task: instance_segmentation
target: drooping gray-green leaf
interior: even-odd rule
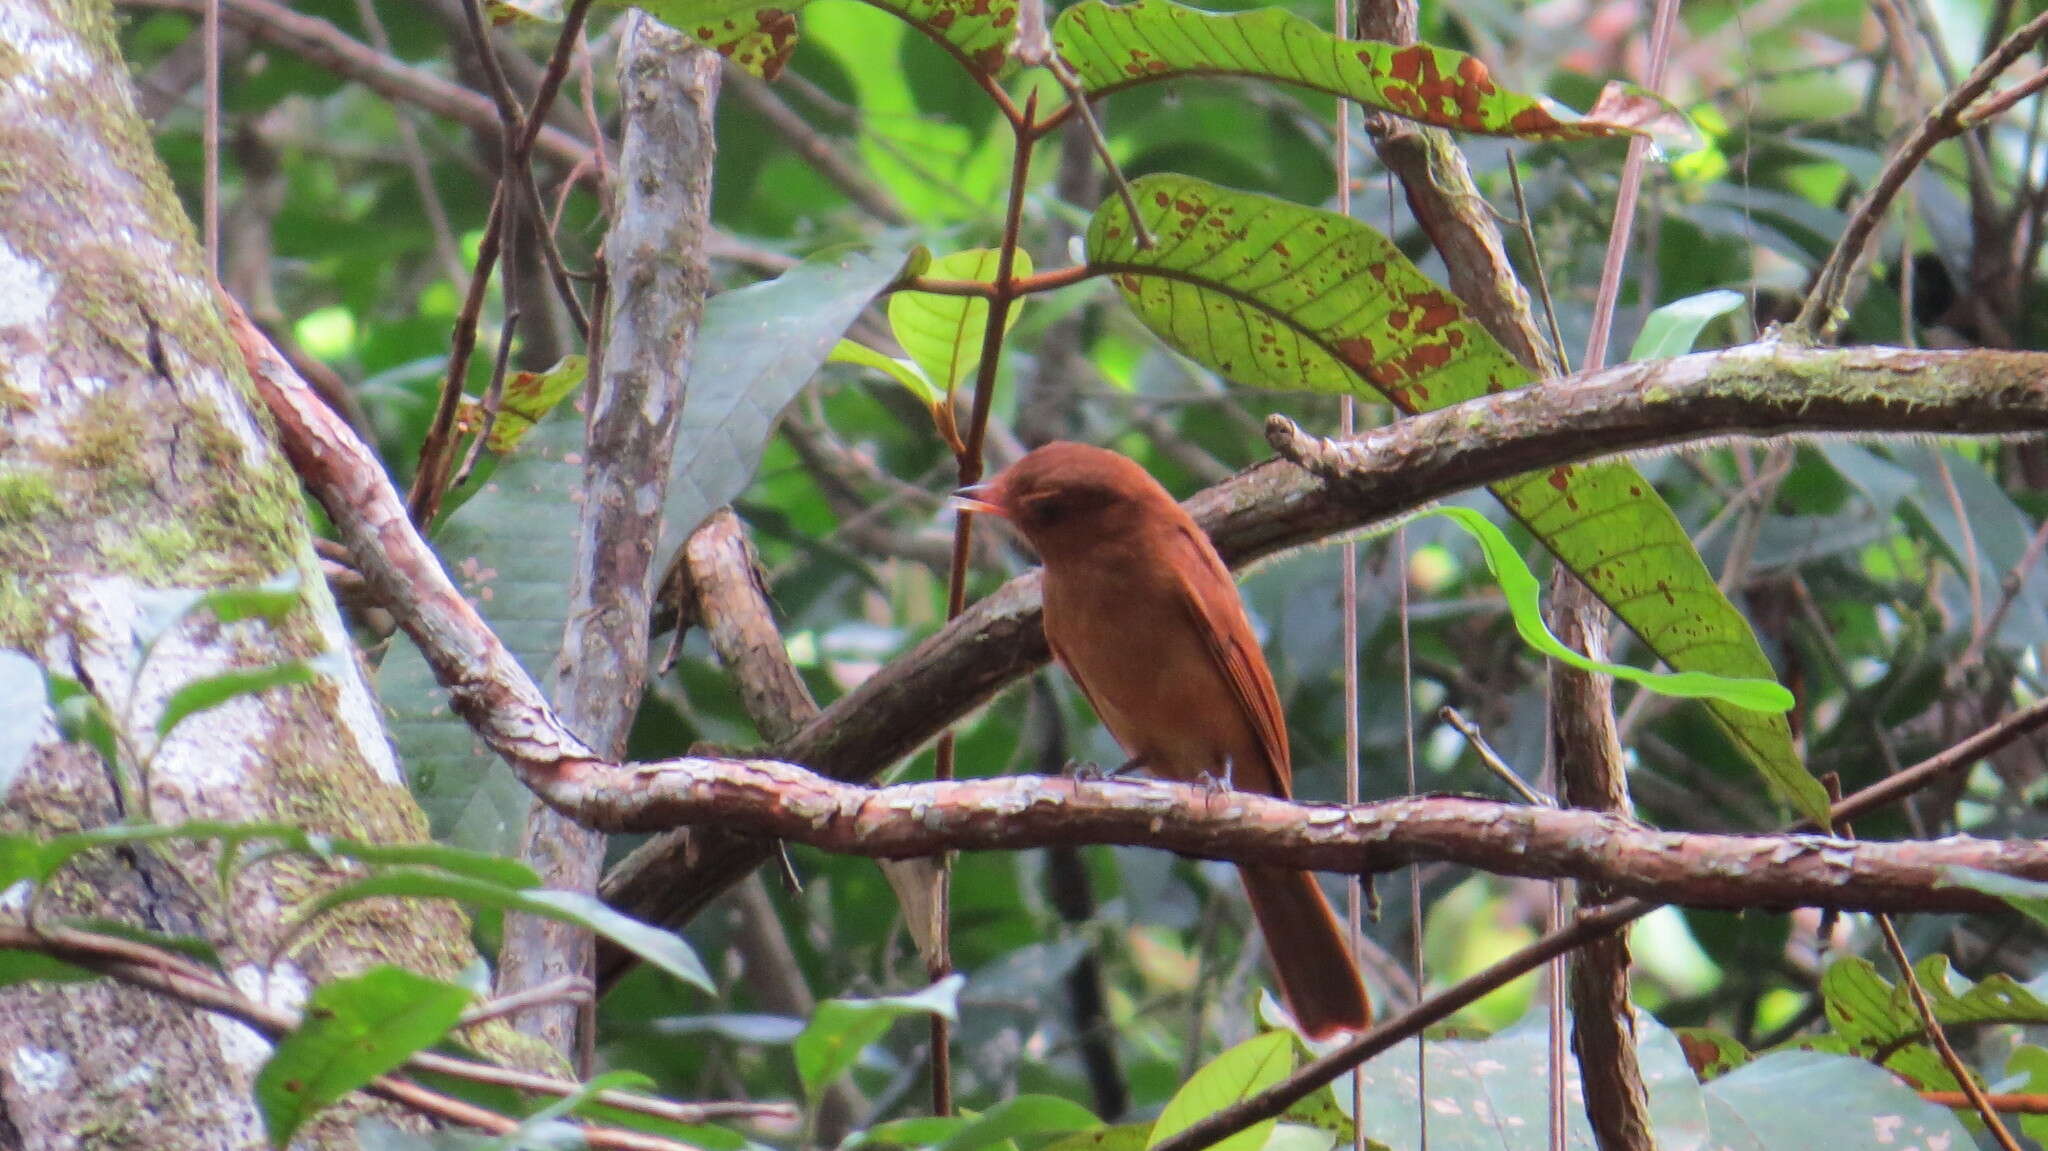
[[[1892,1074],[1865,1061],[1845,1056],[1796,1051],[1765,1055],[1705,1085],[1701,1092],[1716,1151],[1803,1151],[1808,1148],[1889,1147],[1974,1147],[1974,1142],[1957,1118],[1945,1108],[1926,1102]]]
[[[707,303],[689,370],[656,561],[660,564],[712,512],[744,490],[779,413],[818,369],[858,312],[902,272],[903,250],[843,249],[813,257],[774,280],[714,297]],[[500,461],[488,484],[438,525],[433,542],[458,585],[529,673],[547,682],[562,640],[579,515],[572,493],[583,483],[583,467],[573,459],[583,440],[582,416],[566,404],[552,413]],[[413,787],[439,838],[500,855],[513,852],[531,802],[530,794],[450,710],[426,663],[409,642],[395,643],[378,674],[378,689]]]
[[[900,249],[843,248],[813,256],[776,279],[718,295],[707,302],[686,386],[658,556],[665,561],[712,512],[742,493],[781,412],[816,373],[861,310],[904,271],[908,255]]]
[[[1503,1032],[1481,1040],[1430,1040],[1425,1046],[1429,1099],[1417,1104],[1416,1041],[1407,1040],[1367,1063],[1363,1068],[1368,1134],[1394,1151],[1420,1147],[1418,1116],[1427,1116],[1431,1147],[1540,1149],[1547,1145],[1549,1104],[1547,1068],[1550,1056],[1547,1014],[1534,1011]],[[1654,1140],[1662,1151],[1704,1148],[1708,1124],[1698,1085],[1676,1036],[1647,1015],[1638,1015],[1636,1025],[1638,1056],[1648,1096]],[[1578,1089],[1576,1060],[1568,1065],[1567,1147],[1593,1151],[1594,1142]],[[1341,1109],[1350,1110],[1352,1093],[1348,1078],[1336,1082],[1333,1095]]]

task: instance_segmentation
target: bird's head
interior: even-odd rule
[[[1048,563],[1079,556],[1110,541],[1128,538],[1163,511],[1170,516],[1180,510],[1170,494],[1139,465],[1118,453],[1083,444],[1060,441],[1038,447],[988,482],[961,489],[953,498],[959,507],[1008,519]]]

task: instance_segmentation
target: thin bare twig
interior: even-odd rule
[[[2048,13],[2042,13],[2022,26],[1997,47],[1896,148],[1868,192],[1860,198],[1840,239],[1819,272],[1792,329],[1806,339],[1818,339],[1838,327],[1852,273],[1862,260],[1871,239],[1897,193],[1936,146],[1969,128],[1962,115],[1993,83],[2048,33]]]
[[[1485,767],[1525,801],[1534,805],[1553,808],[1557,806],[1555,800],[1532,787],[1497,754],[1478,727],[1454,707],[1447,705],[1439,709],[1439,715],[1465,738]]]

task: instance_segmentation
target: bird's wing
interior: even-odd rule
[[[1286,799],[1292,793],[1289,748],[1284,717],[1271,673],[1247,618],[1234,579],[1206,537],[1191,520],[1178,525],[1181,549],[1192,562],[1174,565],[1184,601],[1218,668],[1222,671],[1241,710],[1254,731],[1273,776],[1273,793]]]

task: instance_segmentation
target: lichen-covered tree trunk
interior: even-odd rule
[[[352,649],[312,554],[299,491],[252,400],[243,364],[220,321],[193,231],[138,117],[105,0],[7,0],[0,8],[0,643],[89,686],[146,748],[167,696],[181,684],[228,669]],[[281,820],[335,836],[386,842],[421,840],[426,824],[406,791],[364,676],[352,657],[339,675],[237,699],[180,724],[152,756],[144,793],[123,793],[98,755],[62,740],[49,713],[0,813],[0,831],[46,834],[134,819]],[[240,1148],[265,1144],[249,1085],[269,1048],[252,1030],[137,991],[96,983],[0,990],[0,1142],[31,1148]],[[35,900],[38,918],[89,915],[210,940],[244,992],[295,1009],[313,983],[387,962],[450,978],[475,959],[463,915],[449,907],[370,901],[322,921],[266,963],[304,899],[341,878],[341,867],[285,856],[245,868],[225,897],[213,887],[214,849],[185,844],[88,853],[56,876]],[[136,639],[166,589],[223,587],[295,575],[304,589],[302,603],[277,625],[195,617],[167,632],[142,661]],[[357,1104],[304,1129],[298,1146],[352,1146]],[[20,888],[0,898],[0,916],[19,919],[26,900]]]

